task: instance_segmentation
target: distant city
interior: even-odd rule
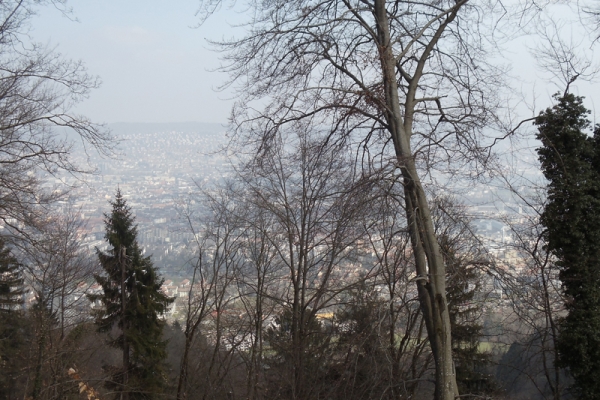
[[[95,248],[104,249],[107,245],[104,239],[104,213],[110,211],[109,201],[114,199],[117,188],[121,190],[135,216],[138,227],[138,239],[147,254],[152,254],[154,262],[167,276],[179,275],[184,264],[192,253],[187,250],[187,243],[194,236],[178,211],[177,203],[192,198],[191,194],[198,191],[198,185],[208,184],[224,177],[228,168],[228,158],[218,151],[226,143],[225,129],[222,125],[197,123],[149,124],[122,123],[109,125],[114,136],[121,140],[116,158],[106,158],[94,153],[87,154],[82,151],[73,152],[79,165],[90,165],[96,168],[96,173],[85,177],[61,176],[50,179],[46,185],[59,185],[63,183],[77,187],[70,192],[69,200],[62,201],[57,205],[63,212],[69,208],[85,221],[83,236],[85,245],[91,250]]]
[[[152,254],[154,262],[169,281],[182,282],[189,276],[186,266],[193,258],[194,250],[190,245],[193,234],[187,221],[182,217],[180,205],[187,201],[195,203],[194,193],[198,193],[198,186],[209,185],[227,176],[231,170],[230,160],[221,150],[227,142],[225,127],[219,124],[193,123],[154,124],[120,123],[109,126],[115,136],[121,140],[117,158],[108,158],[80,151],[76,161],[97,167],[96,173],[86,177],[85,182],[73,176],[56,177],[49,181],[49,186],[64,183],[78,187],[71,192],[70,201],[59,202],[58,206],[65,212],[68,206],[85,221],[84,242],[91,251],[95,248],[105,249],[107,245],[104,239],[104,213],[110,210],[109,202],[119,187],[133,211],[138,225],[138,239],[147,254]],[[465,189],[460,200],[465,202],[468,214],[472,216],[478,234],[485,243],[490,253],[514,267],[519,268],[518,254],[508,246],[512,240],[510,232],[501,221],[506,220],[518,221],[524,212],[521,206],[513,202],[510,192],[490,184],[474,186]],[[539,171],[531,167],[533,161],[531,156],[523,156],[518,162],[519,173],[531,176],[539,175]]]

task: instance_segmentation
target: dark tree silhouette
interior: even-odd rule
[[[137,229],[131,211],[122,195],[118,189],[110,214],[105,214],[106,238],[111,247],[107,253],[98,251],[98,257],[105,274],[94,276],[103,289],[103,294],[89,296],[92,301],[99,301],[103,304],[95,317],[100,332],[113,332],[118,326],[118,334],[111,336],[110,344],[122,350],[124,359],[120,367],[106,366],[112,377],[106,384],[117,392],[117,398],[126,399],[153,399],[162,391],[165,384],[163,365],[166,354],[166,344],[162,337],[163,322],[160,318],[172,300],[159,290],[163,281],[153,265],[150,257],[143,257],[142,252],[137,242]]]
[[[600,397],[600,382],[597,378],[600,370],[600,270],[600,127],[596,127],[593,138],[584,132],[591,126],[586,117],[589,112],[582,104],[582,98],[566,92],[563,96],[555,96],[557,104],[541,113],[535,123],[538,127],[538,138],[543,143],[538,152],[543,172],[548,182],[548,201],[541,217],[541,222],[545,229],[548,250],[555,257],[566,298],[567,316],[561,321],[558,340],[559,364],[568,368],[574,379],[573,388],[578,398],[589,399]]]

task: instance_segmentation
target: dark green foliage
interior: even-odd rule
[[[479,241],[475,239],[469,217],[465,214],[464,207],[451,197],[439,196],[434,201],[433,211],[438,241],[446,267],[446,291],[452,335],[452,350],[459,393],[466,395],[488,395],[497,392],[497,386],[491,371],[491,354],[480,351],[480,343],[483,336],[483,326],[481,322],[482,307],[481,288],[482,277],[481,266],[487,259]]]
[[[300,310],[299,323],[295,323],[293,313],[290,308],[286,308],[275,320],[276,324],[268,328],[265,333],[265,338],[274,355],[264,360],[269,369],[268,378],[269,392],[268,396],[272,398],[287,398],[306,399],[321,398],[329,388],[329,383],[326,376],[331,356],[331,345],[332,335],[330,327],[318,320],[315,313],[310,309]],[[297,382],[296,387],[289,382]]]
[[[160,318],[172,300],[163,294],[160,289],[163,281],[153,265],[150,257],[143,257],[137,241],[137,231],[131,211],[118,190],[115,201],[111,202],[112,212],[105,215],[106,233],[105,237],[112,248],[106,253],[98,251],[98,256],[105,275],[96,275],[96,279],[103,289],[103,294],[89,297],[94,301],[100,300],[103,307],[97,314],[96,323],[100,332],[112,332],[117,328],[118,333],[113,336],[110,344],[128,354],[121,366],[108,366],[111,376],[110,386],[117,391],[125,391],[129,393],[129,399],[152,399],[162,392],[166,381],[164,369],[164,361],[166,357],[166,342],[162,339],[163,322]],[[121,287],[124,283],[126,303],[123,306]],[[123,380],[128,380],[125,386]]]
[[[28,312],[35,334],[35,338],[32,344],[33,349],[32,360],[32,381],[31,398],[35,400],[41,398],[44,390],[47,385],[45,365],[49,355],[50,345],[52,341],[52,328],[57,325],[56,313],[51,312],[48,301],[38,296],[35,303]]]
[[[24,396],[23,388],[25,387],[27,361],[27,356],[30,351],[33,330],[22,311],[14,311],[7,313],[1,313],[0,320],[0,399],[22,399]]]
[[[22,310],[23,280],[21,273],[21,265],[5,245],[4,240],[0,238],[0,398],[5,399],[17,398],[17,381],[20,376],[23,367],[27,333],[25,316]]]
[[[536,333],[522,342],[513,342],[506,353],[504,353],[498,363],[495,376],[496,381],[503,387],[507,399],[522,400],[544,400],[553,398],[553,393],[548,383],[543,367],[544,363],[551,362],[550,360],[544,360],[545,355],[540,350],[543,346],[542,340]],[[564,370],[560,370],[560,379],[563,383],[568,381]],[[561,400],[568,400],[573,397],[563,394],[559,395]]]
[[[474,266],[457,254],[455,250],[446,242],[444,235],[440,239],[440,246],[444,254],[447,265],[447,289],[448,309],[450,317],[452,333],[452,346],[453,358],[455,363],[457,384],[460,393],[478,395],[491,394],[497,391],[496,384],[493,377],[489,372],[491,365],[491,355],[478,349],[483,335],[483,326],[479,323],[482,310],[481,305],[476,297],[480,290],[480,273]]]
[[[5,245],[4,240],[0,237],[0,312],[4,313],[17,308],[21,308],[22,304],[23,286],[23,279],[21,273],[21,265]]]
[[[538,138],[543,143],[538,152],[543,172],[548,181],[548,201],[541,218],[544,227],[548,250],[557,259],[556,263],[560,269],[560,277],[567,300],[568,315],[561,321],[558,342],[560,366],[568,367],[574,379],[573,390],[580,399],[600,399],[600,318],[600,128],[596,127],[593,138],[584,133],[591,126],[586,117],[589,112],[583,106],[581,98],[568,93],[561,97],[555,96],[557,105],[541,113],[535,122],[539,129]]]
[[[379,297],[379,293],[361,284],[353,291],[346,306],[336,313],[335,322],[339,329],[335,350],[337,355],[336,376],[336,384],[340,387],[335,390],[335,399],[346,399],[383,398],[386,391],[390,390],[390,377],[389,358],[389,344],[385,335],[389,330],[386,305]]]

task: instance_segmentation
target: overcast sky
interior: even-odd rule
[[[79,106],[76,110],[98,122],[183,122],[190,121],[226,123],[232,103],[231,93],[215,91],[227,79],[226,75],[212,71],[219,65],[218,54],[211,50],[205,38],[217,39],[233,36],[230,24],[241,18],[231,10],[225,9],[214,15],[202,26],[197,29],[198,19],[195,15],[199,0],[69,0],[68,4],[73,10],[72,16],[78,21],[71,20],[52,7],[41,8],[33,23],[34,39],[53,46],[67,57],[84,61],[90,73],[100,76],[103,82],[101,88],[92,92],[90,98]],[[547,85],[548,77],[540,73],[533,60],[524,48],[516,46],[511,53],[514,74],[524,81],[513,86],[518,90],[520,86],[527,95],[536,96],[536,109],[546,108],[551,102],[551,94],[557,90],[557,86]],[[600,91],[597,86],[582,82],[573,88],[576,93],[588,96],[586,106],[597,113],[600,105]],[[582,46],[582,51],[591,52],[587,46]]]
[[[69,58],[83,60],[92,74],[99,75],[102,81],[101,88],[92,92],[89,99],[77,107],[77,111],[99,122],[175,122],[192,121],[225,123],[231,107],[230,95],[214,90],[225,81],[226,76],[217,72],[209,72],[219,66],[218,55],[209,49],[205,38],[219,39],[224,36],[231,36],[227,21],[236,18],[232,11],[221,12],[198,29],[193,28],[198,22],[195,12],[198,6],[198,0],[179,0],[175,2],[162,0],[69,0],[76,21],[69,20],[59,11],[51,7],[42,8],[33,23],[33,35],[36,40],[49,44]]]

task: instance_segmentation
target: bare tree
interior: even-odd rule
[[[578,5],[581,11],[582,21],[589,31],[591,31],[595,41],[598,41],[600,38],[600,8],[596,2],[590,1],[579,1]]]
[[[244,260],[242,249],[244,234],[244,226],[236,211],[240,206],[227,190],[222,190],[215,193],[203,192],[203,204],[207,209],[204,213],[204,221],[197,221],[191,208],[185,209],[184,215],[194,235],[197,254],[185,307],[184,350],[181,360],[177,392],[177,399],[185,399],[195,391],[195,398],[212,398],[224,392],[223,383],[231,373],[231,367],[237,347],[238,326],[227,324],[227,314],[231,312],[232,304],[237,298],[235,287],[236,274]],[[194,386],[188,381],[193,343],[198,341],[198,335],[204,326],[204,337],[208,337],[213,346],[203,357],[207,364],[201,366],[205,378],[195,381],[196,385],[200,384],[202,389],[192,390]],[[200,227],[196,226],[200,222]]]
[[[355,172],[348,160],[350,154],[346,146],[324,146],[317,129],[299,124],[291,135],[282,135],[259,162],[255,162],[242,172],[247,208],[257,210],[249,214],[254,219],[248,221],[253,233],[250,239],[255,242],[248,250],[255,275],[248,286],[248,290],[260,290],[257,294],[272,301],[277,308],[279,327],[270,329],[270,347],[279,349],[280,360],[270,358],[271,369],[279,368],[279,394],[294,398],[312,398],[327,388],[308,384],[316,370],[315,358],[323,360],[326,354],[323,348],[312,348],[320,342],[316,339],[321,333],[316,316],[335,304],[338,295],[347,288],[355,284],[356,280],[350,272],[359,267],[355,258],[360,250],[356,240],[363,234],[360,220],[364,197],[360,191],[353,188]],[[270,284],[258,283],[268,276]]]
[[[252,160],[237,175],[234,184],[221,193],[221,212],[228,218],[220,217],[218,226],[236,226],[241,238],[237,256],[242,262],[236,266],[237,301],[242,315],[239,342],[243,340],[239,355],[246,364],[248,396],[254,398],[274,397],[307,398],[332,389],[324,385],[307,384],[317,378],[317,359],[326,360],[327,341],[331,339],[322,329],[318,314],[330,312],[343,291],[356,283],[357,276],[352,271],[363,268],[357,262],[358,240],[363,234],[360,209],[364,204],[362,191],[354,190],[355,170],[347,159],[352,155],[346,147],[333,144],[325,145],[318,130],[298,124],[292,134],[280,136],[277,145],[271,146],[268,154],[262,160]],[[262,345],[266,342],[274,355],[265,358]],[[237,199],[233,204],[223,199]],[[314,347],[318,342],[324,346]]]
[[[350,0],[250,2],[253,12],[246,27],[248,34],[243,38],[218,44],[225,53],[223,70],[230,72],[232,83],[238,85],[240,100],[233,112],[234,139],[255,145],[254,150],[260,159],[277,140],[281,128],[301,120],[310,120],[314,126],[327,127],[330,141],[358,141],[364,150],[362,159],[369,163],[380,161],[391,164],[400,171],[403,180],[405,209],[418,279],[415,280],[436,366],[436,399],[450,399],[458,395],[452,362],[450,322],[447,310],[444,261],[437,242],[420,168],[437,168],[449,173],[458,173],[468,165],[479,170],[489,162],[483,128],[491,130],[498,119],[497,111],[501,102],[503,70],[488,62],[488,55],[496,50],[492,37],[484,35],[487,23],[497,28],[512,15],[501,2],[455,1],[364,1]],[[222,2],[218,0],[203,1],[203,10],[210,12]],[[536,8],[527,3],[526,10],[533,12]]]
[[[344,379],[338,382],[340,398],[363,398],[367,396],[380,398],[399,399],[431,395],[431,386],[427,384],[427,375],[431,372],[432,360],[418,298],[418,294],[413,282],[416,277],[410,249],[410,241],[404,214],[397,208],[402,200],[401,185],[394,185],[394,180],[381,179],[375,186],[364,221],[364,231],[367,253],[364,263],[373,265],[373,271],[358,288],[350,291],[350,299],[339,309],[337,322],[340,326],[340,348],[347,347],[346,361],[341,364]]]
[[[268,326],[268,320],[272,319],[279,309],[278,304],[281,297],[281,288],[279,284],[281,275],[277,244],[271,240],[272,235],[271,228],[276,225],[276,217],[263,208],[249,207],[243,218],[246,228],[243,251],[246,261],[237,275],[237,282],[240,299],[247,317],[248,346],[246,351],[240,353],[247,367],[247,398],[252,399],[265,398],[266,384],[264,359],[265,355],[265,341],[264,334]]]
[[[63,215],[54,217],[46,220],[43,229],[35,233],[35,239],[24,250],[23,256],[27,271],[25,275],[28,286],[32,288],[35,296],[35,302],[30,313],[35,332],[36,343],[31,349],[34,358],[31,393],[33,398],[61,398],[67,390],[73,389],[64,372],[77,355],[73,353],[73,337],[68,336],[72,330],[89,319],[89,303],[86,296],[90,280],[95,269],[95,264],[91,255],[82,245],[82,234],[84,223],[76,211],[68,211]],[[44,378],[45,384],[41,385]]]
[[[21,235],[28,235],[24,227],[34,225],[45,213],[39,207],[53,201],[61,191],[45,192],[39,186],[41,172],[55,174],[61,171],[76,174],[83,171],[83,167],[73,164],[70,154],[73,145],[68,136],[71,131],[86,145],[90,145],[103,152],[109,152],[111,147],[110,137],[102,126],[94,124],[84,117],[71,112],[74,105],[87,97],[90,91],[99,86],[99,80],[87,72],[82,62],[68,60],[53,49],[31,41],[28,34],[32,17],[40,6],[51,4],[67,13],[63,0],[11,0],[0,3],[0,219],[4,226]]]
[[[555,364],[558,356],[557,341],[559,330],[559,320],[565,312],[565,301],[558,276],[559,270],[555,264],[553,256],[546,250],[543,228],[538,220],[545,204],[545,190],[529,181],[527,187],[525,178],[521,177],[515,182],[523,186],[514,187],[515,181],[505,181],[514,197],[513,204],[520,208],[520,213],[504,215],[500,220],[507,227],[510,234],[510,242],[504,245],[512,256],[497,260],[497,275],[504,287],[511,313],[507,313],[505,323],[506,333],[512,345],[503,362],[499,365],[500,375],[516,377],[513,387],[508,390],[509,394],[521,398],[530,397],[534,395],[517,382],[524,379],[539,398],[556,400],[565,397],[568,379],[565,372]]]

